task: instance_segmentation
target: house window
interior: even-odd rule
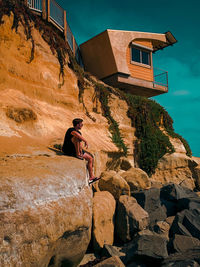
[[[151,59],[150,61],[151,56],[151,52],[142,48],[136,47],[138,48],[134,47],[131,47],[131,61],[134,62],[135,62],[151,66]]]

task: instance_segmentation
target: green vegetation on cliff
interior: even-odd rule
[[[179,138],[182,142],[185,147],[187,156],[191,156],[192,154],[191,150],[187,142],[183,137],[179,135],[174,132],[173,123],[172,119],[164,108],[153,100],[148,99],[144,97],[136,96],[128,94],[121,92],[122,97],[127,103],[129,108],[127,114],[130,118],[132,122],[132,125],[136,130],[135,134],[138,139],[134,145],[136,150],[135,156],[140,168],[142,169],[150,175],[154,173],[158,163],[159,159],[167,153],[171,153],[175,152],[174,148],[170,141],[168,136],[175,138]]]
[[[109,105],[109,98],[111,94],[111,91],[109,87],[105,87],[103,84],[96,82],[95,81],[94,85],[97,95],[102,107],[103,115],[107,118],[109,125],[109,131],[111,132],[112,136],[112,141],[119,149],[120,152],[121,150],[126,157],[128,152],[128,148],[125,144],[123,140],[123,136],[121,135],[117,121],[112,117]]]
[[[24,5],[24,1],[20,0],[8,0],[6,1],[0,0],[0,25],[3,24],[3,15],[7,15],[10,16],[13,12],[14,18],[12,28],[17,32],[19,24],[20,22],[24,28],[27,40],[31,40],[32,46],[29,64],[34,58],[34,40],[32,36],[32,24],[40,32],[42,37],[49,45],[53,54],[56,54],[58,60],[60,65],[60,75],[62,78],[62,82],[61,87],[64,82],[64,67],[66,63],[66,55],[69,54],[69,66],[77,75],[79,91],[79,100],[82,104],[86,114],[91,120],[95,121],[95,119],[88,111],[83,99],[84,90],[88,83],[92,84],[95,90],[95,94],[94,101],[98,99],[100,101],[103,115],[106,117],[109,125],[109,130],[112,136],[112,140],[118,148],[120,153],[126,156],[128,152],[128,148],[124,142],[123,137],[120,132],[118,123],[112,116],[109,104],[109,99],[113,93],[114,94],[127,102],[128,108],[127,116],[132,120],[132,126],[136,129],[135,133],[137,140],[134,145],[135,147],[135,156],[140,168],[147,172],[149,175],[153,174],[160,158],[165,154],[174,152],[174,148],[170,141],[168,136],[180,139],[185,146],[188,156],[192,155],[189,145],[182,137],[174,132],[172,119],[164,108],[154,101],[143,97],[134,96],[113,88],[95,80],[78,65],[71,51],[64,40],[62,34],[48,22],[42,20],[41,17],[35,15]]]

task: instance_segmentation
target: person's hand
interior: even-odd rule
[[[88,144],[86,140],[85,142],[85,144],[86,150],[88,148]]]

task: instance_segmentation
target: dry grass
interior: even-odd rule
[[[18,108],[8,107],[6,111],[6,116],[11,119],[15,121],[15,122],[22,123],[29,121],[35,121],[37,118],[37,116],[31,109],[27,108]]]

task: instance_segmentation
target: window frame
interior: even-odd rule
[[[132,42],[130,46],[130,51],[131,49],[130,54],[131,58],[130,59],[130,63],[136,65],[141,66],[147,68],[152,68],[152,53],[153,49],[150,48],[139,44],[135,43]],[[142,59],[142,51],[144,52],[148,52],[149,54],[149,63],[151,64],[145,64],[140,61],[140,62],[134,61],[132,59],[132,48],[135,48],[139,50],[140,52],[140,60]]]

